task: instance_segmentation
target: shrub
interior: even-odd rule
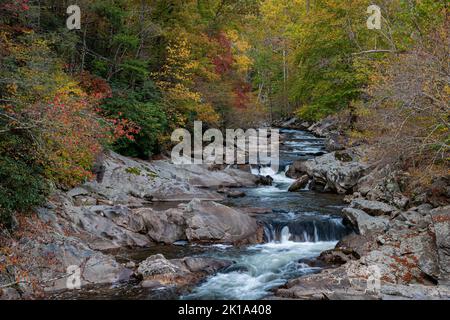
[[[43,177],[43,168],[34,156],[35,152],[32,141],[27,136],[22,133],[18,134],[8,132],[0,134],[1,139],[0,146],[0,225],[4,227],[9,228],[13,226],[13,216],[15,212],[27,212],[44,203],[49,190],[48,185]]]

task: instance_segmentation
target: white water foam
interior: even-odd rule
[[[252,174],[257,175],[265,176],[269,176],[273,178],[274,183],[292,184],[295,180],[290,178],[285,175],[285,172],[276,172],[270,167],[262,167],[260,168],[252,168]]]
[[[260,299],[268,295],[270,289],[283,285],[290,277],[293,273],[308,272],[312,272],[315,268],[310,268],[303,264],[299,263],[299,259],[316,257],[323,251],[333,248],[337,242],[305,242],[301,243],[290,241],[291,235],[287,226],[282,231],[281,241],[252,246],[247,249],[248,254],[242,255],[242,258],[238,258],[234,267],[239,271],[233,271],[226,273],[220,273],[209,278],[201,285],[194,290],[190,295],[183,297],[185,299],[232,299],[247,300]],[[226,258],[225,254],[221,257]]]

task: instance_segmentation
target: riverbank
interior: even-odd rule
[[[443,197],[431,192],[429,201],[409,198],[401,192],[401,181],[389,171],[367,161],[363,146],[347,147],[343,136],[332,131],[333,124],[330,120],[309,128],[319,138],[296,131],[294,122],[282,134],[283,140],[281,154],[283,165],[289,164],[286,174],[270,172],[265,168],[251,171],[250,167],[220,169],[206,166],[174,166],[165,160],[150,162],[130,159],[111,152],[104,157],[97,180],[69,191],[55,193],[45,208],[38,209],[35,215],[18,218],[15,235],[2,237],[0,285],[3,299],[68,298],[107,298],[174,299],[182,296],[187,299],[211,298],[224,299],[258,299],[273,295],[285,299],[353,299],[444,298],[449,296],[446,282],[448,278],[447,242],[449,231],[448,207],[440,205]],[[82,290],[66,290],[70,275],[66,272],[69,266],[79,266]],[[374,290],[368,290],[367,282],[375,276],[381,285]],[[341,200],[345,194],[349,207],[345,208]],[[308,124],[301,123],[300,130]]]
[[[302,193],[288,193],[288,187],[294,181],[282,173],[270,172],[269,167],[254,171],[247,165],[239,169],[198,166],[173,166],[167,160],[148,162],[126,158],[114,153],[108,153],[102,160],[97,180],[68,191],[55,193],[45,208],[38,209],[35,215],[19,218],[14,236],[3,238],[4,248],[10,247],[7,272],[2,273],[3,298],[110,298],[115,297],[145,299],[164,298],[176,298],[184,294],[191,298],[190,289],[206,277],[228,267],[223,277],[229,286],[230,298],[263,298],[272,290],[298,275],[315,272],[320,269],[306,266],[300,259],[310,260],[318,256],[322,251],[333,248],[336,242],[347,232],[338,215],[343,197],[323,196],[306,190]],[[298,157],[309,159],[324,153],[322,140],[301,132],[285,130],[283,139],[286,144],[281,150],[285,165]],[[81,290],[67,290],[67,280],[73,279],[67,273],[67,267],[80,267]],[[207,297],[228,298],[216,294],[210,289],[197,292]],[[249,283],[248,292],[237,292],[244,280]],[[227,291],[218,286],[220,293]]]
[[[215,202],[223,200],[226,196],[215,191],[218,186],[229,188],[257,185],[258,178],[250,173],[234,169],[216,171],[204,166],[175,167],[164,161],[148,162],[127,158],[109,151],[102,160],[101,171],[96,180],[66,192],[62,191],[55,192],[45,207],[39,208],[31,216],[19,216],[13,233],[1,235],[0,286],[3,299],[19,298],[28,299],[45,297],[54,292],[67,289],[67,282],[71,275],[66,272],[72,265],[79,269],[81,286],[104,285],[139,280],[143,272],[137,272],[137,266],[118,259],[114,252],[126,248],[146,248],[161,244],[172,244],[177,241],[188,241],[192,243],[231,244],[239,245],[262,242],[263,230],[255,219],[246,214]],[[201,267],[197,265],[191,272],[201,274],[208,266]]]
[[[406,172],[395,170],[380,163],[373,163],[367,156],[369,146],[362,144],[355,146],[349,146],[347,137],[339,131],[335,121],[330,118],[310,127],[310,131],[326,139],[327,149],[333,152],[312,160],[295,162],[287,174],[300,179],[306,176],[312,187],[327,192],[346,194],[346,201],[350,204],[343,210],[344,222],[353,228],[354,233],[342,239],[334,249],[322,253],[319,260],[336,266],[317,274],[304,276],[290,281],[275,293],[279,298],[309,299],[449,299],[450,261],[449,247],[450,231],[449,180],[445,177],[436,179],[428,190],[419,189],[414,193],[406,193],[407,187],[411,180]]]

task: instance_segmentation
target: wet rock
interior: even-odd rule
[[[304,175],[298,179],[289,187],[288,191],[291,192],[296,192],[304,189],[307,185],[309,181],[309,177],[308,175]]]
[[[197,283],[205,277],[231,265],[233,263],[227,260],[193,257],[188,257],[181,259],[174,259],[168,260],[161,253],[148,258],[139,265],[137,272],[144,280],[140,285],[144,287],[155,287],[163,285],[174,285],[178,286],[191,285]]]
[[[249,214],[253,216],[257,216],[263,214],[268,214],[273,213],[273,210],[269,208],[250,207],[246,208],[240,208],[240,211]]]
[[[178,263],[183,263],[187,268],[191,272],[205,272],[211,274],[230,266],[233,264],[231,261],[225,260],[208,258],[196,257],[186,257],[186,258],[174,260]]]
[[[246,196],[246,193],[244,191],[234,190],[235,191],[231,191],[227,193],[227,197],[232,198],[241,198]]]
[[[145,280],[140,283],[141,287],[148,289],[155,289],[159,288],[163,286],[159,281],[149,280]]]
[[[327,265],[334,266],[339,266],[344,264],[351,260],[358,259],[359,257],[360,256],[355,256],[353,251],[348,251],[338,248],[334,249],[325,251],[321,253],[318,259]]]
[[[271,186],[273,183],[273,178],[270,176],[261,176],[261,175],[257,177],[257,179],[256,184],[258,185]]]
[[[286,176],[290,178],[295,179],[299,178],[304,175],[307,174],[307,168],[305,165],[306,161],[302,161],[296,160],[298,161],[294,161],[292,165],[291,164],[286,172]]]
[[[240,190],[232,190],[228,188],[224,188],[222,187],[218,189],[217,192],[221,194],[225,194],[228,198],[238,198],[245,197],[246,195],[246,193],[244,191]]]

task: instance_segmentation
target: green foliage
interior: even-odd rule
[[[48,193],[49,188],[43,176],[43,168],[39,164],[36,154],[35,146],[28,135],[21,133],[2,133],[0,136],[0,225],[8,228],[13,225],[13,216],[15,212],[29,213],[35,207],[43,204]]]
[[[122,138],[116,141],[113,145],[113,149],[122,154],[129,156],[147,159],[152,155],[161,152],[161,144],[162,134],[167,130],[167,118],[154,90],[155,90],[149,81],[140,93],[132,92],[128,94],[124,91],[120,90],[116,90],[114,96],[106,101],[101,107],[105,113],[109,115],[120,114],[121,118],[130,120],[140,128],[139,133],[135,134],[133,140]]]

